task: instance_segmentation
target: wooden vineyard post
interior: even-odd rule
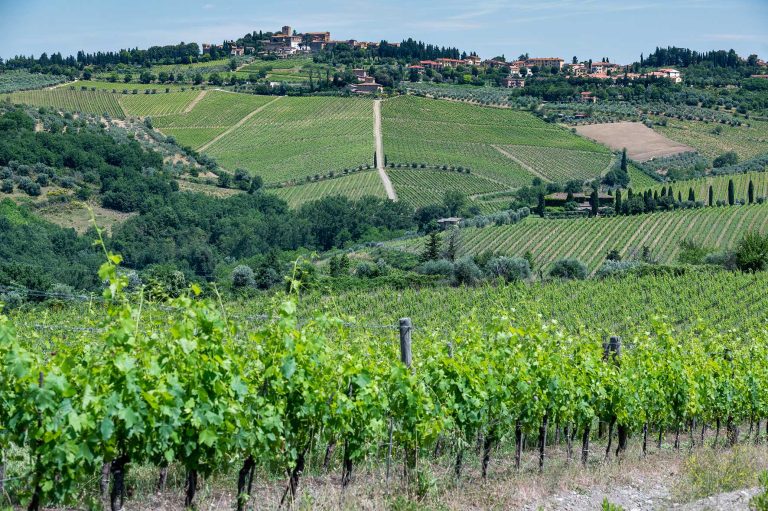
[[[608,342],[603,344],[604,354],[604,361],[610,361],[618,367],[620,365],[621,351],[621,337],[617,336],[611,336]],[[628,428],[623,424],[618,424],[617,430],[618,440],[618,445],[615,454],[617,457],[625,451],[627,446]],[[609,428],[608,449],[606,453],[606,457],[610,449],[611,441],[611,431]],[[611,424],[615,423],[616,417],[611,417]]]
[[[412,362],[411,335],[412,327],[411,318],[402,318],[399,320],[400,338],[401,361],[406,367],[411,368]]]
[[[406,367],[410,369],[412,365],[412,346],[411,341],[412,323],[410,318],[401,318],[399,321],[400,347],[400,360]],[[386,482],[388,487],[390,470],[393,439],[393,422],[390,417],[389,428],[389,442],[386,469]],[[408,472],[408,467],[410,455],[410,449],[406,447],[406,463],[405,465],[406,477]],[[415,459],[412,461],[415,463]]]

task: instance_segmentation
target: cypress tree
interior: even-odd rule
[[[621,166],[620,167],[622,171],[627,172],[627,152],[625,147],[622,152]]]
[[[735,195],[734,184],[732,179],[729,179],[728,188],[728,201],[729,205],[733,206],[735,203]]]
[[[628,189],[627,200],[630,201],[633,197],[634,195],[633,190],[631,187]]]
[[[710,207],[712,207],[714,204],[713,189],[712,185],[710,185],[708,191],[708,202]]]
[[[616,194],[615,199],[615,212],[617,215],[621,213],[622,201],[622,197],[621,190],[619,189]]]
[[[439,259],[440,253],[440,241],[439,234],[437,231],[433,231],[429,234],[429,238],[425,247],[425,249],[420,258],[422,262],[430,261]]]
[[[753,205],[754,201],[754,185],[752,180],[750,179],[748,187],[748,203]]]
[[[667,191],[665,186],[662,186],[661,193],[661,197],[666,197],[667,195]]]
[[[689,190],[688,197],[688,201],[693,202],[695,202],[695,193],[692,187],[690,187]]]
[[[599,211],[599,197],[598,190],[594,188],[591,196],[592,216],[597,216]]]
[[[659,200],[659,197],[658,192],[659,191],[655,190],[653,196],[654,200],[657,201]]]
[[[678,195],[677,200],[678,202],[682,202],[682,198],[681,193],[682,192],[678,191]]]
[[[545,215],[545,197],[543,193],[539,193],[538,200],[538,204],[536,210],[537,214],[541,217],[543,218]]]

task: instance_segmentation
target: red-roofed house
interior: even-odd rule
[[[502,82],[503,85],[508,88],[524,88],[525,84],[525,78],[519,78],[509,77],[503,79]]]
[[[426,69],[442,69],[443,65],[439,62],[430,60],[422,60],[424,61],[420,61],[421,66],[422,66]]]
[[[358,94],[379,94],[383,92],[383,86],[373,81],[369,82],[365,82],[357,84],[354,84],[350,86],[352,92]]]

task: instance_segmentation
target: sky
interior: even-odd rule
[[[444,46],[454,46],[466,51],[475,51],[484,59],[504,54],[509,59],[525,53],[535,56],[585,60],[607,57],[613,62],[630,63],[659,46],[681,46],[701,51],[734,48],[742,57],[754,52],[768,61],[768,0],[318,0],[0,0],[0,58],[6,58],[21,54],[38,56],[43,52],[61,51],[65,56],[83,50],[88,52],[189,42],[217,42],[238,37],[253,30],[276,31],[286,24],[299,31],[330,31],[333,39],[381,40],[396,41],[409,37]]]

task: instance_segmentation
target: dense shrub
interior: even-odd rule
[[[233,287],[237,288],[252,287],[255,285],[255,278],[253,269],[246,265],[237,265],[232,272],[231,278]]]
[[[469,286],[477,284],[482,278],[482,273],[480,269],[470,256],[465,256],[457,261],[454,266],[454,281],[456,285],[467,285]]]
[[[588,274],[588,269],[582,262],[576,259],[562,259],[555,262],[549,272],[550,277],[565,279],[575,279],[582,280],[587,278]]]
[[[734,270],[738,268],[736,256],[736,253],[732,251],[724,251],[720,252],[708,253],[704,258],[704,264],[713,265],[721,266],[729,270]]]
[[[529,261],[523,258],[515,257],[508,257],[503,256],[490,259],[486,265],[485,269],[487,274],[493,278],[501,278],[507,282],[526,280],[531,277],[531,270]]]
[[[596,277],[601,278],[624,275],[634,270],[644,263],[637,261],[629,261],[613,260],[609,259],[603,263],[596,273]]]
[[[445,277],[452,277],[454,270],[454,263],[445,259],[441,259],[437,260],[433,260],[424,262],[416,268],[416,272],[426,275],[437,275]]]
[[[768,269],[768,235],[762,235],[757,232],[748,232],[739,243],[736,250],[736,262],[739,269],[743,271],[762,271]]]

